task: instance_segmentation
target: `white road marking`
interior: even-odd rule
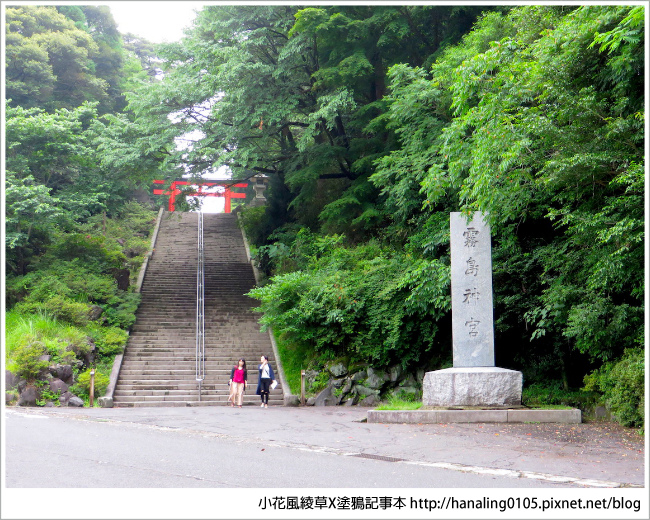
[[[6,410],[7,415],[13,415],[30,419],[49,419],[49,417],[41,415],[35,414],[23,413],[17,412],[10,410]]]

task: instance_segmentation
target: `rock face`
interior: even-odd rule
[[[49,401],[44,405],[48,407],[60,405],[61,406],[84,406],[84,401],[69,391],[69,385],[73,383],[73,373],[71,365],[64,365],[59,364],[48,367],[45,380],[49,385],[48,391],[59,396],[58,403]],[[37,401],[40,397],[41,393],[35,385],[13,374],[8,369],[5,373],[6,390],[5,399],[6,404],[10,404],[14,403],[20,406],[37,406]]]
[[[419,397],[419,387],[413,374],[405,373],[400,366],[395,366],[387,371],[378,370],[371,367],[346,367],[341,361],[325,368],[325,373],[329,376],[329,380],[325,388],[318,391],[317,395],[307,400],[307,405],[323,406],[340,405],[350,406],[357,405],[372,407],[380,402],[381,398],[393,393],[403,396],[408,395]],[[308,391],[313,388],[319,377],[319,373],[310,369],[306,374],[306,385]]]
[[[89,313],[89,319],[92,321],[97,321],[102,315],[104,311],[100,306],[96,305],[92,305],[90,308]]]
[[[20,377],[15,375],[11,372],[8,370],[5,371],[5,376],[6,390],[8,390],[17,389],[20,381]]]
[[[28,385],[23,391],[20,395],[18,402],[18,406],[36,406],[36,400],[38,399],[39,395],[38,391],[36,387],[32,385]]]
[[[332,386],[328,386],[319,393],[318,393],[314,400],[314,406],[323,406],[335,404],[332,392]]]
[[[347,367],[342,363],[337,363],[337,364],[330,366],[329,369],[330,374],[336,378],[340,378],[344,376],[348,373]]]
[[[61,406],[67,406],[69,401],[72,397],[76,397],[71,392],[67,391],[63,393],[62,393],[59,398],[59,402]]]
[[[53,379],[50,383],[50,392],[54,393],[55,395],[58,391],[61,394],[65,393],[68,389],[68,385],[63,381],[60,379]]]
[[[423,384],[423,405],[428,406],[494,406],[521,405],[523,376],[521,372],[495,367],[464,367],[462,368],[450,368],[426,373]]]
[[[71,365],[64,365],[59,364],[48,367],[51,375],[55,378],[59,379],[69,385],[74,384],[73,377],[73,371]]]
[[[373,389],[379,390],[391,379],[385,372],[376,370],[371,367],[369,367],[367,371],[368,375],[366,381],[366,386]]]
[[[68,402],[68,406],[83,407],[84,405],[84,401],[80,398],[76,396],[72,396]]]
[[[361,406],[365,406],[369,407],[376,406],[380,401],[379,397],[376,395],[370,395],[361,400],[358,404]]]

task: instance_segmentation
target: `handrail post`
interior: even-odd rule
[[[205,377],[205,345],[204,330],[205,326],[204,319],[204,253],[203,228],[203,212],[198,212],[197,263],[197,293],[196,324],[196,349],[195,378],[198,384],[198,400],[201,401],[202,383]]]

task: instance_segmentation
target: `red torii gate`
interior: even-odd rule
[[[231,213],[231,198],[245,198],[246,194],[233,191],[230,188],[241,187],[247,187],[249,183],[241,182],[234,184],[229,180],[222,180],[211,182],[196,182],[181,180],[172,182],[169,189],[153,188],[153,195],[169,195],[168,210],[171,212],[175,211],[175,201],[177,196],[183,193],[177,186],[198,186],[198,191],[193,193],[186,193],[185,196],[202,196],[225,197],[225,213]],[[203,187],[222,186],[226,189],[222,192],[204,192]],[[168,181],[160,180],[153,180],[154,184],[164,184]]]

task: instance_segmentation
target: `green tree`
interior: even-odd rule
[[[58,208],[59,200],[50,196],[50,189],[42,185],[35,184],[33,177],[18,179],[13,172],[8,171],[6,175],[5,194],[5,240],[6,262],[10,273],[24,275],[27,262],[31,257],[44,251],[49,239],[49,235],[56,226],[58,218],[63,213]]]
[[[90,34],[76,26],[74,21],[59,13],[55,7],[26,5],[6,8],[6,95],[13,105],[26,108],[37,107],[50,111],[60,108],[74,108],[86,101],[104,101],[107,97],[108,83],[94,72],[94,60],[99,52],[99,47]]]
[[[173,131],[180,137],[195,129],[200,135],[184,161],[196,174],[222,164],[229,166],[238,179],[257,171],[271,176],[268,219],[272,227],[293,220],[317,230],[321,225],[329,232],[344,231],[353,241],[377,230],[384,221],[375,186],[368,182],[374,160],[388,152],[395,143],[390,133],[378,123],[367,126],[387,109],[384,100],[386,68],[403,59],[427,61],[443,45],[445,38],[452,40],[469,27],[479,10],[474,8],[356,7],[311,8],[301,9],[290,6],[210,6],[201,11],[189,36],[179,43],[160,47],[165,69],[165,80],[131,98],[131,108],[138,118],[151,126],[143,141]],[[430,38],[424,32],[435,21],[437,36]]]
[[[495,235],[495,278],[497,330],[506,345],[521,337],[532,339],[531,346],[506,354],[507,363],[529,363],[529,377],[552,375],[579,382],[584,369],[619,356],[642,335],[643,182],[641,78],[643,34],[636,9],[629,7],[594,6],[576,9],[531,6],[514,10],[507,15],[487,14],[462,44],[444,52],[429,72],[401,65],[392,69],[390,123],[401,136],[403,147],[381,161],[373,180],[384,190],[396,218],[394,226],[405,231],[409,241],[429,247],[439,242],[429,230],[440,229],[449,210],[481,210],[489,214]],[[620,42],[599,49],[595,42]]]

